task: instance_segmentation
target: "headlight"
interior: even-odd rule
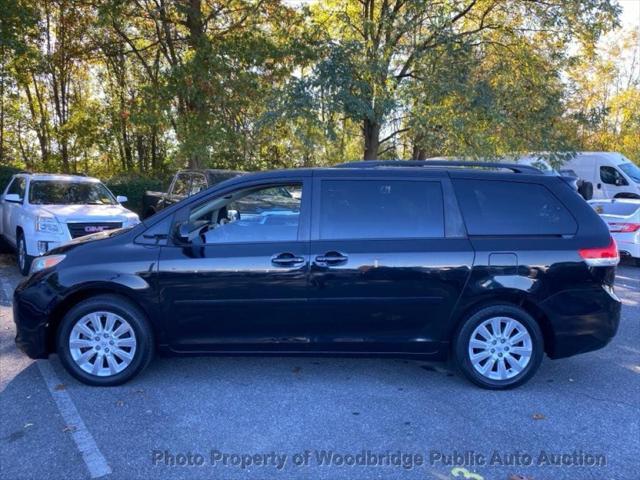
[[[30,270],[30,274],[52,267],[60,263],[65,257],[65,255],[50,255],[48,256],[36,257],[33,261]]]
[[[54,217],[46,216],[38,216],[36,220],[36,230],[41,232],[54,233],[60,233],[60,225],[58,221]]]
[[[125,218],[125,219],[122,226],[125,227],[131,227],[136,225],[140,223],[139,217],[137,215],[134,217],[129,217]]]

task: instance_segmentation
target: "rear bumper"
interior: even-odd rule
[[[549,321],[552,332],[552,338],[547,340],[546,350],[550,358],[562,358],[599,349],[607,345],[617,332],[620,319],[621,303],[613,291],[607,287],[591,290],[567,290],[554,295],[543,302],[541,306],[545,312]]]

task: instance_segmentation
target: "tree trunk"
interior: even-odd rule
[[[4,116],[5,118],[4,109],[4,96],[5,73],[4,58],[4,46],[0,51],[0,60],[2,64],[0,68],[0,130],[0,165],[4,163],[4,135],[5,125]]]
[[[414,143],[412,153],[412,160],[425,160],[426,158],[426,150],[420,147]]]
[[[363,160],[377,160],[379,147],[380,124],[367,118],[363,122],[364,149]]]
[[[201,0],[188,0],[186,23],[189,31],[187,40],[190,46],[194,51],[194,63],[199,67],[193,70],[193,86],[186,103],[189,127],[188,140],[191,144],[189,150],[190,154],[188,159],[189,167],[196,169],[201,168],[205,160],[203,153],[206,149],[206,135],[201,134],[206,121],[206,109],[205,94],[202,90],[202,85],[208,81],[207,74],[207,58],[204,52],[206,39],[204,35],[204,27],[202,19],[202,9]]]

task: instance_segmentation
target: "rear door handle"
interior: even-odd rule
[[[347,262],[349,257],[339,252],[328,252],[324,255],[315,257],[315,261],[318,263],[322,263],[330,265],[334,265]]]
[[[272,257],[271,260],[272,264],[280,266],[289,266],[305,262],[303,257],[296,256],[290,253],[282,253]]]

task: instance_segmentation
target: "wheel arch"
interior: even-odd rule
[[[494,293],[483,296],[462,306],[454,313],[452,325],[448,338],[450,346],[454,344],[454,340],[464,320],[483,308],[489,307],[498,304],[507,304],[521,308],[534,318],[542,332],[544,345],[544,350],[548,355],[552,353],[554,332],[550,320],[543,310],[526,293],[515,290],[508,290]]]
[[[54,307],[50,313],[47,340],[47,349],[49,353],[55,352],[57,333],[63,318],[70,309],[77,304],[85,300],[101,295],[111,295],[120,297],[136,306],[144,315],[151,329],[156,340],[159,338],[159,329],[155,322],[151,321],[152,316],[148,310],[136,297],[134,292],[120,286],[92,285],[74,291],[68,295]]]

